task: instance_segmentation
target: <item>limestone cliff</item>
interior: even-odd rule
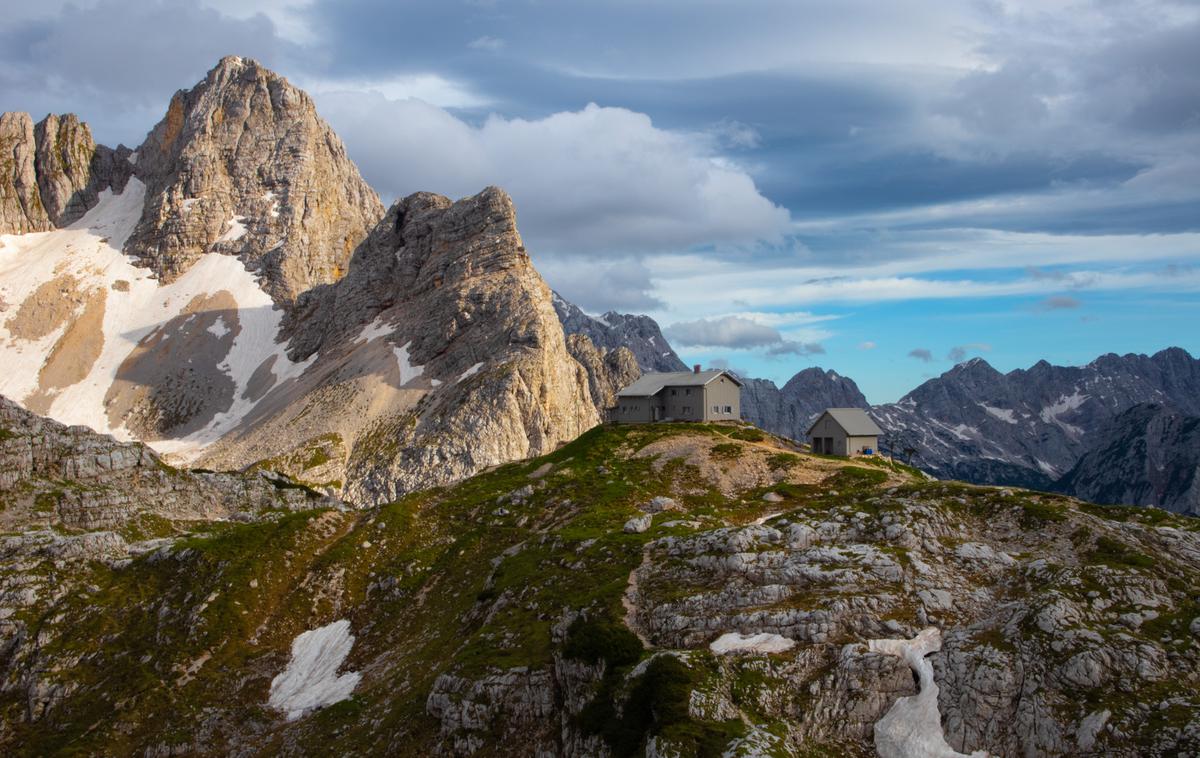
[[[264,476],[207,472],[199,473],[170,467],[142,443],[123,443],[80,426],[67,426],[27,411],[0,395],[0,532],[46,528],[73,530],[124,530],[135,533],[147,523],[162,523],[164,519],[199,521],[223,519],[239,514],[284,507],[305,508],[330,505],[333,501],[301,488],[281,489]]]
[[[0,114],[0,233],[11,234],[45,231],[53,227],[40,197],[35,166],[36,151],[33,122],[28,113],[8,112]]]
[[[136,175],[147,186],[144,215],[124,249],[154,270],[165,283],[175,280],[203,255],[211,251],[235,255],[258,274],[277,303],[290,303],[297,295],[315,285],[337,281],[343,274],[353,251],[384,212],[380,201],[347,156],[342,142],[317,114],[310,96],[249,58],[225,57],[194,89],[176,92],[165,115],[137,150]]]
[[[122,146],[114,150],[94,142],[89,127],[74,114],[48,115],[35,125],[28,113],[0,113],[0,233],[18,234],[64,227],[76,221],[99,202],[99,192],[107,189],[122,190],[133,168],[129,161],[130,151]]]
[[[317,288],[299,298],[287,324],[292,360],[313,362],[299,379],[281,384],[265,396],[240,427],[207,452],[202,460],[219,466],[260,459],[309,460],[298,452],[336,437],[338,466],[320,456],[323,480],[337,482],[346,498],[358,503],[379,503],[416,489],[456,481],[491,465],[548,452],[601,421],[585,369],[571,356],[552,306],[550,290],[531,264],[519,234],[512,200],[498,188],[455,202],[437,195],[419,192],[396,203],[357,251],[342,282]],[[311,472],[293,468],[289,472],[313,482]]]

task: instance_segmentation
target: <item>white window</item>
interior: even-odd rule
[[[731,413],[732,411],[732,407],[728,405],[727,404],[724,408],[724,412],[727,413]]]
[[[720,409],[718,405],[713,405],[712,408],[712,412],[715,413],[719,413]]]

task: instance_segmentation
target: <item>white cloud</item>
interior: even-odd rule
[[[736,316],[728,316],[723,318],[698,320],[673,324],[666,329],[667,336],[683,345],[715,347],[727,347],[739,349],[777,345],[783,341],[780,332],[772,327]]]
[[[859,349],[864,350],[872,350],[876,348],[877,344],[873,341],[863,341],[858,345]]]
[[[718,318],[675,323],[664,329],[665,336],[680,345],[696,347],[720,347],[741,350],[764,348],[766,357],[778,357],[786,355],[806,356],[825,353],[824,347],[816,340],[787,339],[783,333],[773,327],[739,316],[727,316]]]
[[[311,94],[322,104],[327,101],[353,109],[352,98],[346,97],[351,92],[359,94],[365,101],[380,97],[390,100],[400,100],[415,99],[439,108],[477,108],[487,106],[491,101],[464,84],[433,73],[423,73],[392,76],[380,79],[334,79],[309,78],[297,79],[296,83]],[[359,110],[361,115],[370,115],[372,110]]]
[[[468,43],[467,48],[492,52],[497,52],[503,49],[506,43],[503,39],[485,35],[477,38]]]
[[[956,363],[963,361],[971,352],[986,352],[992,349],[990,344],[984,343],[970,343],[965,345],[955,346],[948,351],[947,360]]]
[[[328,93],[319,96],[319,105],[368,179],[386,197],[427,189],[454,197],[472,194],[493,183],[511,193],[520,212],[522,232],[540,266],[540,254],[566,255],[619,249],[626,255],[707,245],[735,248],[780,241],[790,221],[788,212],[762,196],[747,172],[719,156],[711,136],[681,133],[655,127],[647,115],[624,109],[589,105],[579,111],[561,112],[534,121],[492,115],[476,127],[442,109],[416,98],[394,100],[375,93]]]

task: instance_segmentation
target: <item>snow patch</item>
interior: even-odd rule
[[[216,243],[232,242],[240,239],[245,235],[247,230],[245,225],[246,217],[236,216],[229,220],[230,228],[216,240]]]
[[[1040,459],[1035,458],[1036,463],[1039,468],[1040,469],[1049,476],[1057,478],[1060,474],[1053,465]]]
[[[0,251],[0,297],[17,307],[41,285],[63,274],[76,278],[80,292],[104,289],[106,301],[102,326],[103,347],[86,378],[59,391],[46,414],[62,423],[84,425],[127,441],[133,437],[122,425],[110,425],[104,401],[121,364],[142,338],[170,322],[196,297],[226,291],[237,302],[236,314],[217,320],[209,330],[220,338],[234,328],[230,318],[236,318],[238,333],[219,368],[234,380],[234,402],[227,412],[218,414],[207,427],[183,439],[153,441],[149,443],[159,453],[178,454],[186,461],[238,424],[256,403],[243,397],[253,371],[274,354],[272,385],[299,376],[317,357],[295,364],[286,355],[286,343],[277,342],[283,314],[236,257],[214,253],[204,255],[173,283],[161,287],[150,270],[135,265],[121,250],[143,213],[145,185],[133,176],[120,195],[104,190],[97,205],[68,228],[42,233],[3,236]],[[9,369],[0,373],[0,392],[20,402],[37,389],[39,372],[65,327],[35,342],[14,339],[0,321],[0,364]],[[112,287],[118,280],[125,283],[120,289]]]
[[[263,200],[271,204],[268,212],[271,218],[278,218],[279,214],[278,203],[275,193],[271,191],[267,191],[262,197]]]
[[[762,633],[750,635],[744,635],[736,632],[723,634],[710,644],[710,650],[715,654],[738,653],[777,653],[786,651],[795,646],[795,641],[774,633]]]
[[[484,364],[483,362],[478,362],[469,368],[460,375],[456,381],[458,383],[476,374],[481,369]]]
[[[1039,415],[1044,422],[1056,424],[1072,435],[1077,437],[1083,434],[1082,429],[1059,419],[1060,415],[1079,408],[1089,399],[1091,395],[1081,394],[1077,388],[1070,396],[1063,395],[1053,404],[1042,408]]]
[[[979,435],[978,430],[974,427],[969,426],[961,423],[950,429],[951,433],[956,437],[963,440],[970,440]]]
[[[286,668],[271,681],[268,702],[269,707],[286,712],[288,721],[296,720],[309,711],[349,698],[362,676],[357,672],[348,672],[338,676],[337,671],[353,646],[354,636],[349,633],[350,625],[348,620],[342,619],[322,627],[301,633],[293,640],[290,659]]]
[[[195,204],[200,200],[197,198],[188,198],[183,200],[182,204],[181,209],[184,214],[188,213],[194,204]]]
[[[411,344],[411,340],[400,347],[392,347],[397,360],[400,374],[400,385],[402,386],[422,375],[424,371],[424,366],[411,364],[409,358],[409,348]]]
[[[382,319],[378,318],[373,321],[364,327],[357,338],[355,338],[355,342],[370,342],[378,338],[390,335],[395,331],[395,326],[385,323]]]
[[[978,403],[988,414],[1004,422],[1014,425],[1018,423],[1014,416],[1014,411],[1009,409],[1003,409],[990,406],[985,403]]]
[[[935,681],[932,664],[926,659],[927,655],[941,649],[941,633],[937,627],[928,627],[911,640],[897,639],[871,639],[868,644],[871,651],[901,657],[919,677],[919,691],[917,695],[899,698],[889,711],[874,725],[875,744],[879,758],[987,758],[987,752],[977,751],[968,755],[955,751],[945,740],[938,708],[938,686]]]
[[[208,327],[207,331],[215,336],[219,339],[223,337],[231,331],[226,325],[222,316],[217,316],[213,324]]]

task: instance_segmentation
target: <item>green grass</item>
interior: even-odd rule
[[[1095,547],[1086,553],[1085,557],[1089,563],[1104,565],[1114,569],[1135,568],[1151,568],[1156,564],[1152,557],[1133,549],[1118,541],[1106,536],[1100,536],[1096,541]]]
[[[721,443],[712,447],[710,453],[713,458],[729,460],[740,458],[743,453],[743,449],[741,445],[730,443]]]
[[[769,467],[774,470],[787,469],[799,463],[801,460],[800,456],[790,453],[780,453],[771,455],[766,459]]]

